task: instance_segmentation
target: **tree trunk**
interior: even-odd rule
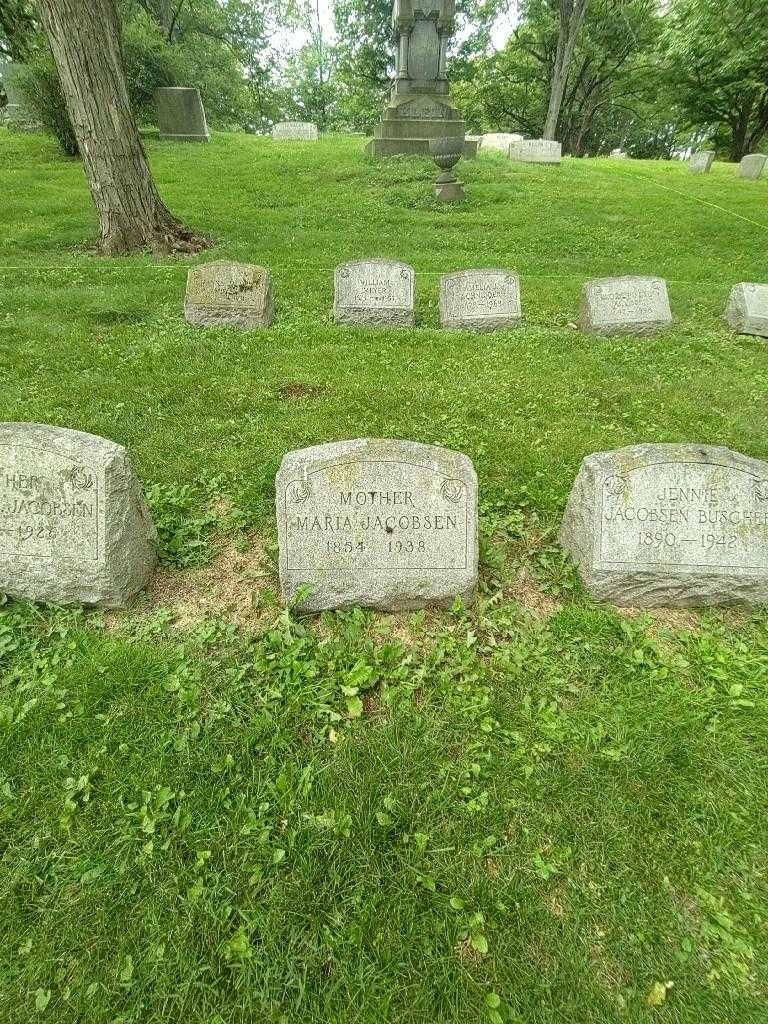
[[[77,139],[91,193],[100,221],[100,250],[106,254],[120,254],[147,248],[157,252],[197,251],[211,243],[180,223],[164,205],[155,186],[130,105],[122,62],[119,20],[114,0],[40,0],[43,24],[51,45],[73,129]]]
[[[569,71],[578,37],[586,14],[588,0],[560,0],[560,21],[556,54],[553,70],[548,110],[542,137],[551,140],[555,140],[558,122]]]

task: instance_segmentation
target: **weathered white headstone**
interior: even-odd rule
[[[688,162],[689,172],[696,174],[705,174],[710,172],[715,156],[715,151],[699,151],[691,155]]]
[[[291,121],[286,121],[275,124],[272,130],[272,139],[281,140],[317,141],[319,136],[317,125],[309,122]]]
[[[478,270],[472,269],[442,276],[440,280],[440,314],[441,324],[443,328],[486,331],[519,326],[522,321],[519,276],[504,270]]]
[[[609,334],[650,334],[669,326],[673,323],[666,283],[662,278],[635,276],[590,280],[585,284],[581,324],[583,330]]]
[[[751,154],[742,158],[739,167],[739,177],[750,180],[756,180],[760,178],[768,160],[768,155],[760,154]]]
[[[753,335],[768,338],[768,284],[740,283],[732,289],[726,313],[726,317],[730,325],[737,333]]]
[[[648,607],[759,603],[768,602],[768,464],[720,447],[685,444],[646,444],[588,456],[583,462],[569,500],[559,540],[579,566],[585,586],[597,598],[622,606]]]
[[[396,261],[380,260],[366,260],[342,264],[335,269],[335,281],[334,318],[337,323],[351,325],[396,326],[405,327],[414,325],[415,272],[412,267]]]
[[[101,437],[57,427],[26,423],[0,423],[0,591],[16,598],[66,604],[80,604],[121,607],[147,583],[156,560],[155,545],[156,533],[125,448]]]
[[[620,148],[616,148],[611,150],[610,157],[614,159],[628,159],[628,154]]]
[[[276,486],[281,585],[285,599],[292,602],[304,587],[311,591],[299,601],[302,609],[314,611],[360,605],[390,610],[450,605],[457,595],[470,602],[477,582],[478,548],[477,517],[477,479],[471,461],[463,454],[438,447],[408,441],[363,439],[322,445],[286,454],[277,475]]]
[[[560,164],[562,153],[561,143],[551,140],[533,139],[514,141],[509,144],[508,154],[511,160],[518,162],[545,164]]]
[[[268,270],[260,266],[224,261],[214,261],[192,268],[188,274],[184,311],[185,319],[192,324],[200,326],[229,326],[248,330],[270,326],[274,318],[274,295],[271,276]]]
[[[513,142],[522,141],[523,136],[515,133],[487,133],[481,136],[480,151],[499,151],[508,154],[509,150],[509,145]]]

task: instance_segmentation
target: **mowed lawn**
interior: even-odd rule
[[[146,142],[160,189],[174,212],[217,240],[213,249],[192,259],[96,258],[86,252],[97,226],[79,163],[61,158],[50,141],[0,130],[0,419],[53,423],[103,435],[128,446],[160,529],[162,563],[155,586],[126,613],[108,615],[7,602],[0,606],[0,1022],[75,1024],[376,1024],[605,1024],[647,1021],[765,1024],[768,1017],[768,634],[764,611],[621,613],[590,601],[556,543],[557,525],[581,459],[590,452],[645,441],[713,442],[768,459],[768,347],[762,340],[732,335],[721,318],[733,283],[768,280],[768,181],[742,182],[731,164],[697,178],[678,163],[566,159],[560,168],[518,165],[493,155],[458,165],[470,198],[460,207],[439,208],[430,196],[435,169],[427,160],[367,161],[362,138],[340,137],[306,145],[216,133],[207,147]],[[475,608],[394,616],[357,612],[303,619],[281,609],[275,590],[274,475],[283,453],[295,447],[360,436],[402,437],[461,449],[476,462],[481,487],[481,587]],[[275,327],[253,333],[189,328],[181,314],[187,266],[228,257],[271,269],[278,299]],[[387,331],[339,328],[331,322],[334,265],[367,256],[403,259],[417,271],[417,328]],[[630,273],[662,275],[669,284],[676,326],[654,339],[602,339],[576,328],[584,280]],[[525,327],[484,336],[438,329],[438,275],[471,267],[508,267],[521,273]]]

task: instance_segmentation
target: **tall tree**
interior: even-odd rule
[[[553,141],[557,136],[557,128],[563,99],[574,52],[577,45],[588,7],[588,0],[557,0],[558,5],[559,25],[556,54],[552,74],[549,102],[542,137]]]
[[[670,80],[690,128],[703,128],[727,146],[732,160],[737,161],[760,145],[768,130],[768,14],[764,0],[675,0],[668,16],[664,42]]]
[[[148,247],[154,251],[197,251],[208,242],[178,221],[162,202],[153,179],[130,105],[121,56],[119,20],[114,0],[40,0],[43,23],[56,63],[69,115],[82,157],[87,178],[100,223],[100,250],[106,254],[121,254]]]

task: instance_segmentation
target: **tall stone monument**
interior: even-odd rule
[[[450,137],[465,138],[465,124],[460,113],[450,99],[446,67],[447,48],[455,29],[455,0],[394,0],[393,23],[397,41],[396,70],[389,102],[367,148],[369,154],[378,158],[399,155],[429,154],[429,139]],[[476,143],[466,143],[464,156],[476,156]]]

